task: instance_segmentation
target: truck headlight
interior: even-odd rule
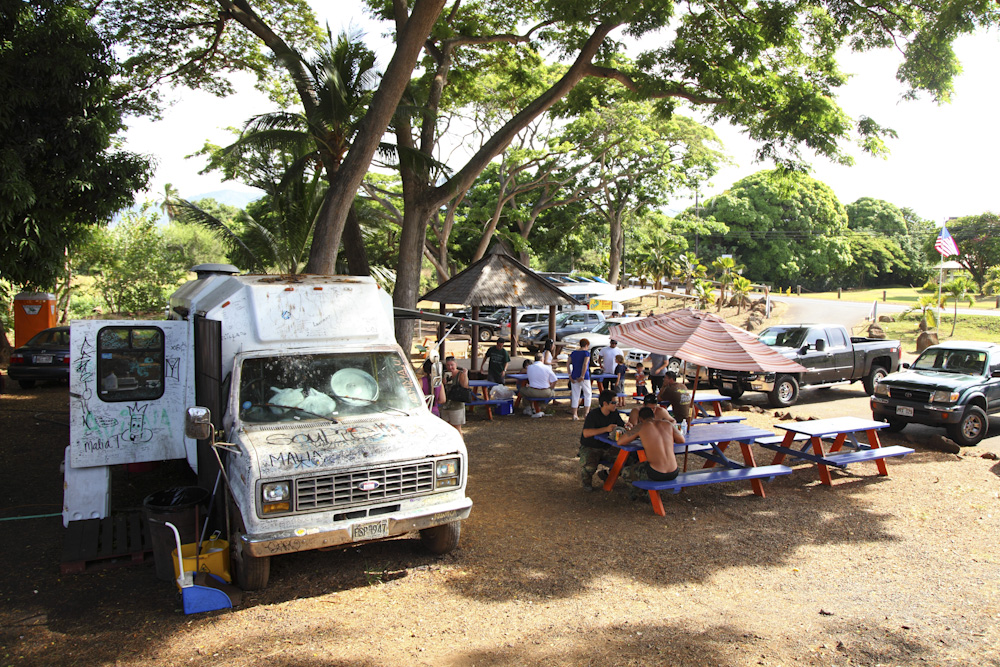
[[[456,487],[459,485],[460,463],[459,459],[448,459],[437,461],[435,468],[436,488]]]
[[[890,395],[890,391],[889,386],[881,382],[875,383],[874,393],[875,395],[888,397]]]
[[[958,401],[959,395],[959,391],[939,390],[933,392],[930,398],[930,402],[935,403],[953,403]]]
[[[286,481],[272,482],[263,484],[261,488],[261,495],[262,499],[261,508],[263,514],[282,512],[288,512],[291,508],[291,501],[290,482]]]

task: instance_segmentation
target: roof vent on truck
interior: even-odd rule
[[[212,275],[239,275],[239,269],[233,265],[217,263],[208,263],[191,266],[190,271],[195,272],[198,280],[206,278]]]

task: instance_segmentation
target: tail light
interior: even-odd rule
[[[13,353],[10,358],[9,364],[21,364],[25,363],[24,355],[21,353]]]

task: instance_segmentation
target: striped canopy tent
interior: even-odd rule
[[[609,335],[619,341],[649,351],[673,356],[695,365],[723,370],[756,372],[765,371],[799,373],[804,372],[805,368],[762,343],[752,334],[728,323],[716,315],[684,309],[612,327]]]

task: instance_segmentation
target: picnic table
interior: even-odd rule
[[[710,406],[715,416],[718,417],[722,415],[721,402],[733,400],[716,392],[696,392],[693,400],[698,416],[702,417],[706,417],[710,416],[706,408]]]
[[[911,448],[899,446],[882,447],[878,435],[878,430],[887,427],[889,423],[854,417],[839,417],[828,419],[779,423],[774,426],[785,431],[784,438],[767,438],[756,441],[759,445],[776,452],[772,464],[780,464],[787,456],[816,463],[821,482],[828,486],[832,484],[829,467],[845,468],[849,464],[864,461],[875,461],[880,476],[887,476],[888,472],[884,458],[904,455],[914,452]],[[823,439],[833,439],[828,451],[824,451]],[[860,443],[856,434],[866,433],[867,443]],[[806,441],[800,449],[795,449],[792,445],[797,441]],[[841,451],[846,444],[851,451]]]
[[[512,401],[514,399],[490,399],[490,390],[499,384],[488,380],[469,380],[468,383],[474,394],[477,390],[481,390],[482,399],[472,401],[465,403],[466,407],[485,406],[489,420],[493,420],[492,408]]]
[[[677,494],[683,487],[715,483],[739,481],[750,481],[753,494],[765,497],[762,480],[791,473],[793,469],[782,465],[757,466],[750,444],[759,438],[773,436],[771,432],[741,423],[694,424],[689,430],[684,444],[674,444],[675,455],[687,453],[699,456],[706,460],[703,469],[695,472],[680,472],[674,480],[662,482],[648,481],[633,482],[634,486],[648,491],[654,512],[661,516],[666,516],[658,491],[669,490]],[[605,435],[598,435],[595,439],[620,449],[603,488],[610,491],[618,477],[629,453],[635,451],[641,463],[647,459],[639,439],[623,446]],[[725,455],[725,451],[731,442],[739,443],[745,461],[737,462]],[[719,464],[720,469],[712,469]]]

